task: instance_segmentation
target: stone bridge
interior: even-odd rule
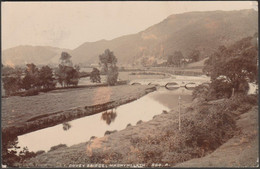
[[[165,87],[168,89],[173,88],[185,87],[186,88],[193,88],[203,83],[209,83],[210,81],[208,77],[193,77],[195,76],[190,77],[186,76],[188,77],[176,78],[158,79],[142,79],[130,81],[130,85],[153,85]]]

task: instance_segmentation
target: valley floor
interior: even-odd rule
[[[109,109],[129,102],[135,100],[148,93],[157,89],[151,86],[140,86],[120,85],[118,86],[111,86],[101,87],[66,89],[54,90],[47,93],[42,93],[35,96],[26,97],[14,96],[6,98],[2,98],[2,134],[7,136],[14,135],[20,135],[46,127],[48,127],[74,119],[103,111],[102,109]]]

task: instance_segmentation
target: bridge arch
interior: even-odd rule
[[[192,90],[193,89],[198,85],[194,82],[190,82],[186,83],[184,87],[188,90]]]
[[[177,89],[181,86],[177,83],[175,82],[168,82],[165,86],[166,89],[171,90]]]
[[[132,85],[141,85],[141,83],[135,82],[133,83],[130,84]]]

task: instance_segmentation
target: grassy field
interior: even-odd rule
[[[197,62],[191,63],[187,65],[187,68],[191,68],[189,69],[194,68],[201,68],[202,69],[204,65],[204,63],[208,58],[209,57],[205,58]]]
[[[135,86],[122,85],[118,86],[108,87],[84,88],[56,90],[46,93],[42,93],[36,96],[24,97],[14,96],[6,98],[2,98],[2,131],[9,128],[15,127],[19,127],[28,126],[28,122],[38,118],[38,119],[45,116],[50,116],[57,113],[62,114],[62,111],[75,109],[83,107],[104,104],[109,102],[116,101],[138,98],[145,94],[146,94],[146,89],[151,88],[151,86]]]
[[[166,75],[160,74],[149,74],[151,75],[146,74],[142,74],[140,72],[145,72],[143,71],[139,71],[137,72],[120,72],[119,75],[119,79],[122,80],[128,80],[132,81],[130,80],[143,79],[159,79],[166,78],[169,76],[165,74]],[[137,73],[134,75],[133,73]],[[141,74],[136,74],[138,73],[139,73]]]

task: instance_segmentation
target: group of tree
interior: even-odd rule
[[[62,87],[71,85],[76,86],[79,80],[79,66],[73,66],[71,59],[70,61],[71,56],[67,52],[62,52],[60,60],[61,62],[55,72],[48,66],[43,66],[39,68],[33,63],[26,65],[26,69],[24,70],[20,68],[14,68],[7,66],[2,66],[3,74],[3,87],[7,96],[16,93],[20,91],[28,91],[29,96],[32,91],[32,95],[37,94],[41,90],[47,90],[54,89],[58,80]]]
[[[101,83],[100,71],[96,68],[93,68],[92,72],[90,74],[90,78],[91,82],[96,83]]]
[[[27,65],[25,70],[10,67],[2,65],[2,70],[4,70],[3,85],[6,95],[11,95],[18,92],[23,90],[28,91],[32,90],[37,91],[43,89],[47,89],[47,90],[55,88],[57,81],[62,87],[73,86],[79,85],[78,84],[80,76],[80,67],[76,65],[74,67],[71,59],[71,55],[66,52],[61,52],[60,63],[54,72],[49,66],[44,66],[39,69],[37,66],[32,63]],[[99,55],[100,64],[102,68],[101,72],[103,72],[107,77],[107,85],[114,85],[117,83],[118,75],[118,67],[116,66],[117,60],[113,52],[108,49],[106,49],[103,54]],[[95,83],[101,83],[100,72],[97,68],[93,68],[93,70],[90,74],[90,80]]]
[[[44,66],[39,69],[32,63],[26,65],[26,70],[22,71],[19,69],[8,67],[8,69],[12,69],[11,74],[5,75],[4,76],[2,80],[3,80],[3,86],[5,90],[5,94],[8,95],[18,92],[22,90],[36,90],[34,91],[41,89],[50,89],[54,88],[56,84],[55,85],[52,69],[48,66]]]
[[[177,67],[180,67],[182,62],[182,59],[184,59],[183,55],[181,51],[175,51],[173,55],[169,55],[167,59],[167,64],[169,65],[173,65]]]
[[[101,67],[101,71],[105,73],[107,77],[107,84],[110,85],[115,85],[117,83],[118,75],[118,67],[116,66],[117,60],[117,59],[113,52],[108,49],[106,49],[103,54],[99,55],[100,64],[102,68]]]
[[[247,93],[249,89],[249,83],[258,83],[258,77],[257,73],[258,67],[257,69],[258,56],[257,35],[245,38],[239,41],[228,47],[220,46],[216,52],[210,56],[208,60],[205,61],[205,65],[203,70],[206,74],[210,76],[211,80],[209,96],[217,98],[226,97],[230,97],[234,95],[242,93],[243,94]]]
[[[172,54],[174,55],[168,55],[166,65],[169,66],[180,67],[187,64],[188,63],[196,62],[200,60],[200,51],[198,50],[193,50],[187,57],[187,58],[184,57],[181,51],[176,51]]]
[[[79,66],[75,65],[73,68],[73,64],[71,60],[71,55],[66,52],[62,52],[61,55],[60,59],[60,63],[57,70],[56,69],[55,76],[56,76],[59,83],[62,87],[65,87],[73,85],[73,86],[77,86],[79,81],[80,75],[79,70],[80,70]]]
[[[141,65],[145,67],[150,66],[157,66],[158,65],[157,60],[152,57],[152,58],[147,57],[149,56],[145,56],[141,58],[140,63]]]
[[[106,81],[108,85],[115,85],[117,82],[118,77],[119,73],[118,72],[118,68],[116,64],[117,64],[117,59],[113,52],[108,49],[106,49],[103,53],[99,55],[99,64],[101,67],[101,72],[99,69],[95,68],[94,67],[92,71],[90,74],[90,80],[94,83],[101,83],[101,79],[100,74],[102,74],[106,75]]]

